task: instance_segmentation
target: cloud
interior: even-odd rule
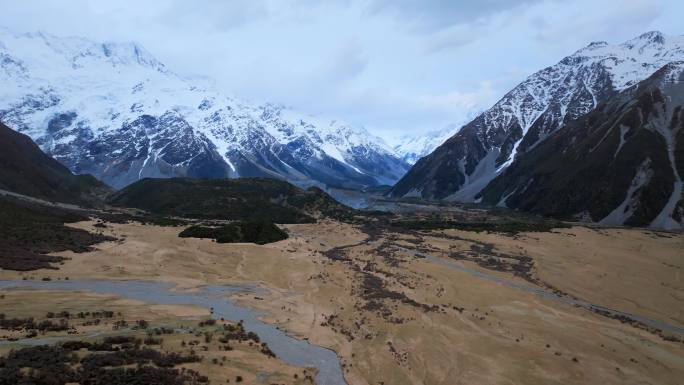
[[[355,39],[347,42],[340,46],[336,53],[332,56],[330,61],[325,64],[326,68],[322,71],[332,78],[338,80],[344,80],[351,79],[360,75],[365,70],[369,63],[369,59],[364,50],[363,46]]]
[[[172,0],[165,3],[158,13],[158,22],[178,28],[198,27],[213,32],[230,30],[258,20],[271,17],[274,10],[267,1],[251,0],[232,0],[228,1],[214,0],[205,0],[200,3],[186,0]]]
[[[369,6],[370,12],[387,13],[407,21],[413,26],[433,30],[438,30],[455,25],[488,18],[494,14],[527,5],[537,3],[542,0],[484,0],[470,1],[448,0],[434,0],[430,1],[420,0],[371,0]]]
[[[342,111],[345,120],[360,122],[378,134],[387,137],[400,136],[406,133],[415,134],[432,130],[456,122],[462,122],[464,117],[472,117],[486,105],[498,97],[498,91],[495,87],[497,81],[481,81],[469,90],[459,91],[454,90],[442,93],[424,92],[417,92],[387,85],[383,86],[337,89],[319,98],[319,110],[328,115],[333,110]]]
[[[524,17],[528,19],[534,33],[533,37],[542,44],[554,44],[563,46],[582,42],[576,49],[593,40],[610,40],[614,38],[624,40],[637,36],[640,32],[646,32],[663,13],[665,9],[665,2],[658,0],[631,0],[629,1],[617,1],[604,3],[587,13],[586,7],[576,7],[571,3],[559,4],[553,7],[546,5],[530,9]]]
[[[680,15],[684,14],[684,4],[679,0],[330,0],[204,0],[200,3],[181,0],[139,1],[41,0],[23,1],[1,0],[0,24],[19,32],[42,30],[59,35],[79,35],[95,40],[131,40],[139,42],[172,70],[184,75],[201,75],[216,79],[216,84],[229,94],[259,102],[284,103],[306,112],[342,119],[383,132],[403,131],[413,133],[440,128],[451,121],[459,121],[473,111],[487,108],[528,75],[556,62],[594,40],[618,43],[649,30],[658,29],[669,34],[684,34]]]
[[[434,32],[430,39],[427,39],[426,50],[432,53],[461,47],[471,43],[475,43],[478,39],[487,34],[492,30],[492,23],[486,23],[480,20],[469,23],[463,23],[451,26],[438,31]]]

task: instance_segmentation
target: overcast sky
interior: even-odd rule
[[[138,41],[172,70],[181,74],[207,76],[216,80],[220,88],[233,95],[257,102],[278,102],[305,112],[346,120],[386,137],[420,133],[441,128],[449,123],[462,121],[477,111],[487,108],[511,88],[530,74],[561,59],[592,41],[601,40],[618,43],[650,30],[658,30],[671,35],[684,35],[684,1],[680,0],[461,0],[269,0],[168,0],[164,1],[140,0],[97,1],[79,0],[1,0],[0,24],[17,32],[41,30],[59,35],[81,35],[95,40]]]

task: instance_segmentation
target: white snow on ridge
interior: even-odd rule
[[[669,63],[684,60],[684,36],[666,36],[659,32],[649,32],[621,44],[613,45],[603,42],[592,43],[557,63],[533,74],[515,87],[490,108],[468,123],[468,133],[474,133],[476,140],[471,139],[466,143],[473,143],[474,148],[452,149],[462,157],[475,154],[479,163],[471,175],[464,175],[465,182],[458,190],[451,192],[448,199],[458,200],[471,198],[492,179],[501,173],[515,161],[516,156],[532,149],[563,126],[566,121],[578,118],[586,114],[611,95],[644,80]],[[420,151],[426,147],[437,148],[433,143],[425,147],[427,139],[419,140],[409,138],[394,149],[401,154],[409,154],[414,157],[406,159],[414,162],[425,154]],[[497,159],[497,167],[491,168],[489,153],[492,148],[506,154],[504,159]],[[416,176],[415,181],[419,186],[428,185],[432,182]],[[402,186],[402,193],[416,186]],[[451,136],[439,137],[438,141],[443,142]],[[485,173],[479,172],[486,169],[491,171]]]
[[[655,31],[642,34],[638,37],[616,46],[604,44],[596,45],[590,45],[579,51],[574,55],[587,57],[592,60],[599,60],[610,71],[615,89],[621,90],[629,87],[648,77],[654,72],[667,64],[684,58],[684,36],[667,36]]]
[[[0,90],[0,116],[6,124],[31,136],[48,152],[54,144],[69,145],[76,137],[64,134],[57,142],[53,140],[47,124],[60,114],[72,111],[76,117],[73,122],[64,122],[70,129],[81,124],[96,139],[121,131],[123,127],[146,115],[158,117],[170,112],[191,126],[194,132],[208,138],[230,168],[238,175],[234,157],[236,152],[255,162],[266,162],[266,168],[278,162],[292,169],[307,163],[312,155],[318,159],[331,158],[345,166],[348,172],[366,180],[371,176],[381,183],[397,180],[408,167],[383,140],[370,134],[363,128],[353,126],[337,120],[317,118],[275,105],[258,105],[231,97],[213,87],[208,81],[197,81],[174,74],[137,43],[98,43],[77,37],[58,37],[45,33],[15,34],[0,27],[0,80],[4,86]],[[370,159],[383,159],[379,168],[369,170]],[[150,140],[162,140],[156,132],[148,134]],[[282,151],[291,151],[292,157],[280,157]]]
[[[431,131],[426,134],[414,136],[412,135],[403,136],[396,139],[396,143],[392,149],[407,162],[413,164],[423,157],[429,154],[448,139],[457,133],[463,124],[450,124],[439,130]]]
[[[590,94],[591,102],[581,107],[582,114],[592,110],[598,103],[596,95],[602,85],[597,83],[601,70],[607,71],[610,77],[613,89],[619,91],[629,87],[645,79],[668,63],[679,60],[684,60],[684,36],[666,36],[658,32],[649,32],[619,45],[610,45],[604,42],[591,43],[557,64],[542,70],[530,76],[485,113],[485,118],[494,126],[507,126],[513,121],[517,121],[523,130],[523,137],[532,125],[554,102],[560,104],[559,122],[564,120],[571,102],[577,102],[577,94],[585,90]]]

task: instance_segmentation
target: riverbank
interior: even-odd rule
[[[66,331],[68,335],[61,338],[55,337],[59,332],[53,332],[51,336],[20,338],[6,347],[29,345],[54,344],[66,341],[78,341],[98,339],[104,335],[105,341],[115,335],[141,339],[149,329],[148,338],[155,340],[155,325],[160,326],[160,320],[166,320],[165,326],[157,327],[161,332],[154,345],[164,345],[164,351],[174,351],[188,346],[183,338],[201,337],[188,343],[194,355],[196,348],[205,348],[203,352],[209,352],[209,346],[215,345],[213,350],[231,352],[235,349],[236,342],[245,341],[267,357],[251,364],[252,371],[243,367],[254,360],[242,361],[243,369],[236,375],[245,380],[258,375],[261,379],[278,380],[293,380],[311,378],[321,385],[345,385],[338,359],[334,352],[291,337],[284,332],[258,319],[259,313],[235,304],[228,298],[235,293],[254,293],[252,286],[206,286],[190,292],[174,290],[174,286],[169,284],[138,281],[117,282],[100,280],[83,281],[73,280],[51,281],[0,281],[0,290],[11,297],[26,295],[27,291],[13,292],[17,289],[38,289],[33,294],[34,298],[48,297],[57,294],[67,298],[82,295],[86,297],[101,296],[111,299],[118,297],[112,305],[119,304],[109,310],[88,312],[106,313],[105,319],[96,324],[88,318],[80,322],[77,318]],[[181,319],[167,317],[148,320],[142,318],[128,323],[123,316],[122,306],[130,310],[131,301],[166,311],[176,311],[175,315],[189,312],[195,316],[205,313],[199,329],[185,317]],[[222,336],[216,331],[231,330],[238,324],[243,334],[233,338],[234,342],[226,341],[217,345],[214,336],[220,343]],[[213,355],[199,354],[209,360],[223,363],[225,358]],[[70,312],[63,310],[60,321],[71,319]],[[93,333],[100,326],[104,326],[103,332]],[[64,308],[59,304],[52,304],[53,308]],[[24,312],[14,309],[15,316]],[[113,326],[114,332],[108,331],[109,325]],[[76,331],[76,325],[85,326]],[[82,334],[79,339],[73,334]],[[199,342],[204,338],[204,345]],[[169,350],[170,345],[176,348]],[[213,319],[211,323],[205,319]]]

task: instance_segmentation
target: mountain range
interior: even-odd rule
[[[616,224],[652,225],[669,228],[683,227],[679,212],[681,205],[681,171],[677,172],[683,154],[678,144],[682,91],[678,86],[678,63],[684,60],[684,36],[664,36],[658,32],[650,32],[618,45],[595,41],[557,63],[530,76],[432,152],[418,161],[389,193],[396,197],[416,197],[471,202],[482,202],[540,212],[546,214]],[[648,102],[643,90],[650,90],[662,96]],[[667,176],[648,178],[643,176],[656,168]],[[597,131],[612,139],[618,134],[617,141],[607,142],[595,137]],[[609,144],[615,156],[610,158],[602,147]],[[633,135],[650,137],[641,141],[629,142]],[[628,124],[621,121],[628,114],[632,120]],[[629,156],[627,163],[619,163],[623,156]],[[536,186],[538,195],[528,193]],[[610,122],[620,127],[604,126]],[[585,152],[587,145],[593,151]]]
[[[35,156],[54,170],[41,189],[64,188],[77,196],[93,195],[89,190],[108,191],[106,187],[74,174],[91,174],[117,190],[146,178],[209,178],[266,177],[284,180],[301,187],[318,186],[331,191],[371,190],[383,191],[393,184],[388,196],[486,203],[567,219],[599,222],[611,225],[645,225],[674,229],[684,227],[682,148],[682,64],[684,60],[684,37],[650,32],[616,45],[596,41],[549,67],[535,73],[465,125],[454,124],[420,137],[402,137],[391,147],[364,129],[341,121],[314,117],[277,104],[255,104],[224,94],[206,82],[177,75],[137,43],[99,43],[76,37],[58,37],[44,33],[15,34],[0,28],[0,121],[33,139],[44,152],[67,168]],[[28,140],[7,133],[8,127],[2,127],[9,144]],[[65,184],[57,185],[53,175],[65,175]],[[22,175],[17,175],[18,185],[8,189],[21,189]]]
[[[45,33],[16,34],[0,29],[0,121],[34,139],[41,149],[77,174],[91,174],[114,188],[120,188],[146,177],[271,177],[285,180],[301,186],[312,185],[359,189],[371,186],[391,185],[410,168],[383,140],[370,134],[363,127],[355,127],[338,120],[328,120],[307,115],[273,104],[257,105],[223,94],[210,85],[175,74],[137,43],[100,43],[77,37],[58,37]]]

